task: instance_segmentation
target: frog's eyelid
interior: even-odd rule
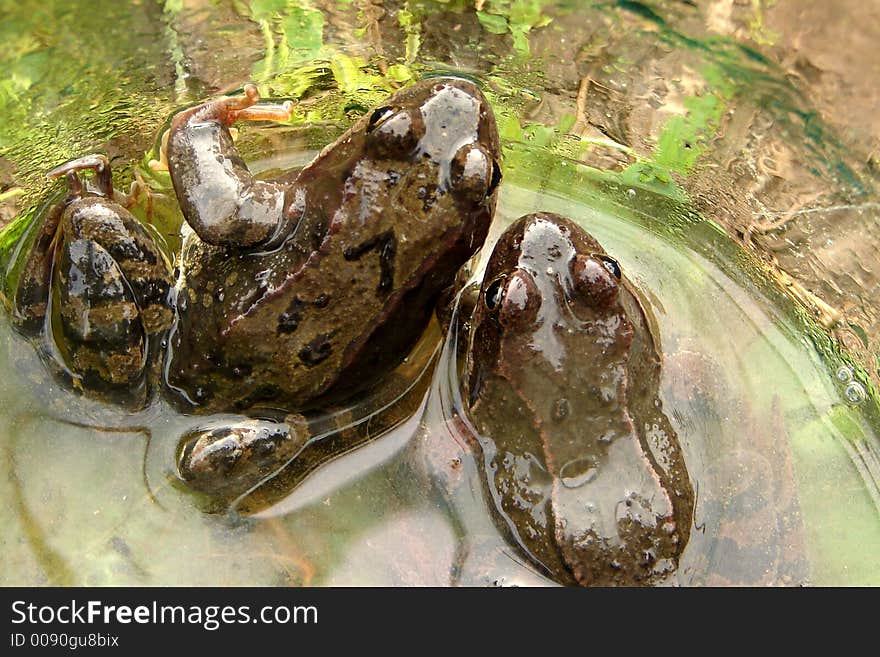
[[[368,121],[367,132],[374,130],[379,125],[395,113],[395,108],[388,106],[384,106],[378,108],[372,112]]]

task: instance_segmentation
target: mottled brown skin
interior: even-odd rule
[[[498,137],[491,108],[474,83],[455,79],[434,79],[409,87],[390,98],[386,106],[369,113],[287,184],[266,183],[249,197],[252,180],[237,158],[221,116],[205,127],[207,109],[176,118],[168,142],[168,164],[188,223],[196,229],[184,244],[177,308],[179,319],[171,341],[167,381],[198,413],[266,407],[301,410],[338,401],[371,384],[403,359],[426,326],[439,293],[453,281],[456,271],[483,243],[494,208],[495,188],[500,177]],[[213,178],[208,199],[182,189],[208,170]],[[241,217],[275,215],[276,227],[263,221],[255,244]],[[229,230],[221,229],[211,212],[218,206],[239,208]],[[218,154],[236,166],[214,167]],[[246,243],[233,245],[237,235],[247,235]],[[257,210],[248,208],[253,197],[259,201]],[[218,245],[207,242],[222,233]]]
[[[79,389],[114,389],[124,397],[140,384],[136,406],[144,405],[156,341],[172,322],[164,371],[171,398],[189,413],[242,412],[254,418],[227,426],[213,424],[185,436],[179,464],[181,475],[197,489],[227,497],[247,488],[300,452],[309,436],[296,413],[335,404],[376,383],[404,359],[427,325],[439,294],[453,282],[457,270],[483,243],[492,216],[500,177],[498,136],[491,108],[475,84],[461,79],[435,79],[419,83],[390,97],[386,105],[367,115],[298,174],[273,181],[255,180],[237,152],[228,129],[237,120],[283,119],[290,116],[291,105],[257,105],[257,88],[248,84],[243,95],[217,99],[181,112],[173,120],[162,151],[187,225],[176,290],[169,301],[169,267],[140,224],[115,201],[105,157],[93,155],[61,166],[51,174],[68,175],[71,195],[50,211],[25,264],[15,310],[22,330],[41,330]],[[55,294],[63,332],[52,332],[46,309]],[[84,190],[75,172],[84,168],[96,169],[94,190]]]
[[[636,585],[657,583],[674,570],[691,531],[695,497],[675,432],[664,415],[658,395],[661,359],[649,316],[634,290],[599,244],[576,224],[556,214],[535,214],[521,218],[501,236],[488,263],[473,320],[464,391],[468,417],[484,461],[485,482],[500,525],[543,572],[560,582],[588,585]]]
[[[491,108],[474,83],[455,79],[434,79],[406,88],[361,120],[290,181],[257,184],[235,154],[228,135],[227,100],[183,115],[174,120],[168,140],[168,163],[187,221],[196,231],[184,241],[177,308],[179,321],[172,336],[167,371],[169,385],[194,412],[241,411],[261,417],[278,409],[303,411],[335,404],[372,385],[403,360],[427,325],[439,294],[453,282],[457,270],[483,243],[492,217],[500,174],[498,136]],[[199,431],[185,437],[179,465],[180,474],[196,489],[228,497],[249,487],[295,455],[297,465],[285,480],[298,479],[320,459],[348,449],[349,439],[309,444],[307,430],[281,431],[272,420],[255,419],[239,425]],[[228,195],[218,205],[237,208],[227,231],[214,213],[217,192]],[[277,227],[261,221],[257,233],[249,232],[242,217],[270,215],[276,209]],[[232,245],[235,236],[247,235],[246,244]],[[207,193],[184,192],[193,183]],[[259,202],[257,211],[247,207],[253,197]],[[215,168],[217,157],[224,158],[226,166]]]
[[[51,369],[71,386],[135,407],[142,405],[148,396],[160,335],[171,325],[172,313],[167,302],[171,281],[169,264],[144,227],[123,207],[124,197],[113,190],[109,164],[103,155],[88,155],[63,164],[46,174],[51,178],[65,176],[69,187],[67,197],[51,208],[38,226],[20,275],[13,304],[13,322],[20,332],[37,340],[41,353]],[[79,171],[94,169],[94,185],[86,187],[80,179]]]

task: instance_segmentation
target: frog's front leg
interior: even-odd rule
[[[109,388],[124,389],[135,384],[144,372],[158,335],[170,326],[172,315],[167,297],[171,284],[170,269],[162,253],[142,225],[116,201],[109,166],[104,155],[91,155],[68,162],[47,173],[49,178],[65,176],[69,187],[68,197],[48,212],[22,270],[14,300],[14,321],[19,330],[33,336],[42,334],[44,351],[76,387],[97,391]],[[94,186],[86,189],[77,172],[85,169],[95,170]]]
[[[255,85],[246,85],[243,95],[223,98],[186,110],[175,117],[168,132],[166,159],[176,195],[185,219],[203,241],[212,244],[236,247],[244,247],[267,243],[285,234],[290,227],[287,214],[292,201],[292,190],[274,182],[255,179],[236,150],[229,128],[238,120],[289,120],[293,108],[290,102],[272,106],[254,106],[260,97]]]

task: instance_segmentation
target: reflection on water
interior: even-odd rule
[[[406,416],[388,423],[392,431],[316,470],[292,491],[275,488],[249,516],[236,512],[206,513],[205,502],[186,490],[174,472],[176,440],[192,422],[158,404],[130,419],[82,403],[41,377],[39,364],[4,321],[0,328],[11,367],[23,376],[0,381],[4,443],[0,458],[5,553],[4,584],[548,584],[498,532],[485,503],[477,465],[456,415],[458,382],[452,335],[432,372],[428,391],[418,387]],[[608,200],[586,173],[565,195],[530,172],[510,168],[489,243],[515,218],[538,209],[564,214],[578,221],[604,245],[651,301],[665,358],[661,394],[664,406],[679,435],[698,498],[692,536],[671,584],[822,584],[877,583],[873,557],[880,546],[880,505],[877,436],[862,417],[863,397],[852,395],[852,374],[831,371],[802,340],[785,309],[775,306],[756,284],[732,267],[736,251],[709,223],[695,222],[680,240],[667,238],[669,216],[644,214],[652,205],[650,192],[637,188],[621,195],[638,211]],[[436,333],[422,344],[428,360],[438,337]],[[95,425],[116,427],[108,432],[86,427]],[[76,418],[81,427],[59,417]]]

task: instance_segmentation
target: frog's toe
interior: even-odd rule
[[[148,161],[148,165],[151,170],[159,172],[165,172],[169,171],[167,151],[168,151],[168,144],[171,130],[165,130],[161,137],[158,155],[158,159],[151,159]]]
[[[276,472],[300,451],[306,442],[308,434],[306,423],[289,418],[288,422],[247,419],[234,424],[226,423],[200,427],[186,434],[181,441],[178,460],[178,470],[181,477],[194,489],[215,497],[231,498],[242,494]]]
[[[284,103],[278,104],[265,105],[255,106],[238,111],[237,116],[237,120],[260,121],[274,121],[285,122],[289,121],[292,115],[293,105],[291,101],[285,101]]]
[[[46,178],[50,180],[64,176],[67,178],[68,185],[72,194],[79,195],[82,191],[82,182],[77,174],[81,171],[92,169],[95,173],[94,182],[99,192],[109,198],[113,198],[112,174],[108,159],[104,154],[89,154],[65,162],[55,167],[46,173]]]
[[[223,97],[206,103],[203,117],[212,117],[228,127],[240,119],[243,112],[257,103],[261,97],[255,84],[249,83],[244,86],[242,94]]]

